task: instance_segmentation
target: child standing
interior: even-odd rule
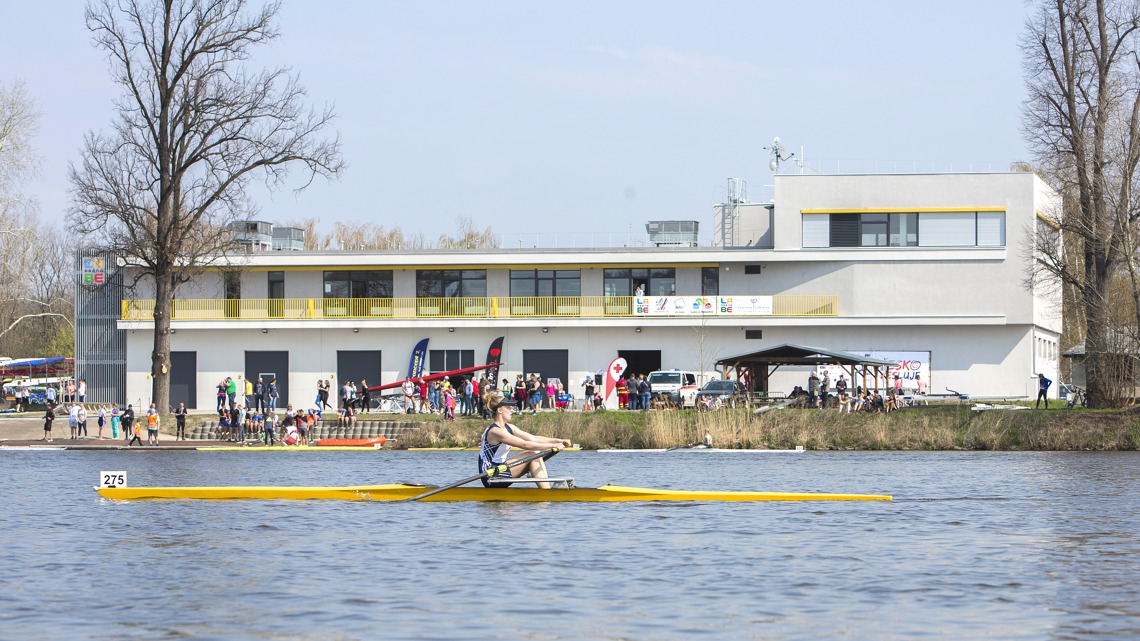
[[[106,422],[106,414],[104,405],[98,405],[98,420],[97,418],[98,425],[98,439],[103,440],[104,438],[103,433]]]
[[[44,436],[43,441],[52,442],[52,424],[55,418],[55,413],[52,405],[48,402],[44,419]]]
[[[454,413],[456,402],[454,391],[450,388],[445,389],[445,396],[444,400],[446,420],[454,421]]]

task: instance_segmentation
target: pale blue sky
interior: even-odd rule
[[[643,234],[645,221],[659,219],[699,220],[705,237],[712,232],[712,205],[723,198],[726,177],[747,179],[753,200],[770,198],[769,146],[773,136],[826,167],[863,161],[901,161],[922,167],[975,164],[1001,169],[1028,156],[1018,125],[1023,90],[1018,43],[1027,10],[1021,0],[742,2],[534,2],[368,2],[287,0],[279,17],[283,37],[260,53],[254,64],[292,66],[316,103],[334,103],[349,168],[339,182],[318,182],[302,193],[255,194],[265,220],[365,220],[434,237],[451,229],[460,215],[502,233],[589,230]],[[0,0],[0,78],[23,80],[43,113],[35,144],[44,158],[43,177],[30,187],[45,217],[61,217],[68,206],[67,163],[76,162],[83,132],[108,127],[116,88],[109,82],[104,55],[91,46],[80,0]]]

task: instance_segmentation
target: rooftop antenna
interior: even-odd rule
[[[782,145],[779,137],[775,137],[771,147],[766,147],[763,149],[771,151],[772,159],[769,164],[769,168],[774,174],[778,172],[781,163],[796,157],[794,153],[789,153],[786,148]],[[798,168],[800,175],[804,173],[803,149],[801,145],[800,157],[794,161]]]

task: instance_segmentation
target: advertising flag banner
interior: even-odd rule
[[[603,401],[607,407],[611,407],[610,402],[611,397],[615,399],[615,403],[612,407],[616,407],[616,384],[619,379],[623,377],[627,367],[627,363],[625,359],[621,357],[616,357],[606,369],[605,377]]]
[[[418,378],[422,376],[426,365],[427,347],[429,339],[425,338],[420,341],[414,348],[409,361],[408,378]]]

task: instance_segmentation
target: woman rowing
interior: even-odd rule
[[[553,448],[569,447],[572,441],[533,435],[509,423],[515,404],[515,400],[504,396],[497,389],[487,392],[483,399],[486,408],[490,411],[493,423],[487,427],[481,438],[479,456],[479,471],[484,472],[504,463],[508,465],[529,455],[523,454],[507,458],[512,447],[524,450],[537,451]],[[484,477],[482,481],[485,487],[509,487],[509,483],[502,483],[495,480],[521,477],[524,473],[529,473],[532,478],[548,478],[547,470],[543,458],[538,458],[525,464],[518,465]],[[537,483],[539,488],[548,489],[550,483]]]

